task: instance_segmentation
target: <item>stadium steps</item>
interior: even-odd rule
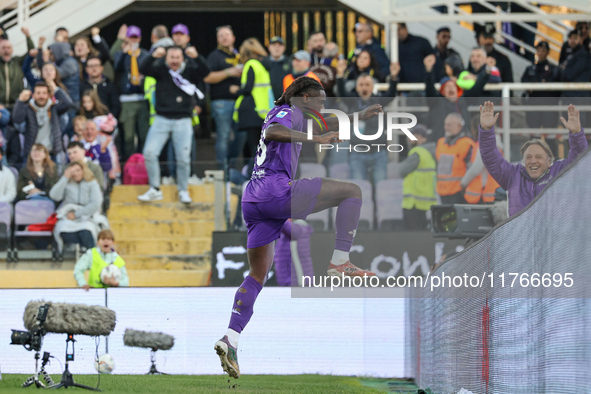
[[[163,185],[161,189],[164,197],[162,201],[146,203],[137,200],[137,196],[145,192],[149,186],[121,185],[114,187],[111,197],[111,203],[108,214],[109,221],[116,238],[117,249],[125,261],[130,277],[130,283],[134,286],[149,282],[153,286],[204,286],[208,284],[211,271],[211,239],[214,228],[214,215],[215,193],[213,184],[189,185],[189,191],[194,202],[190,204],[178,203],[176,185]]]

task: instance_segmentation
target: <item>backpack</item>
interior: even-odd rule
[[[148,184],[148,177],[144,159],[143,155],[139,153],[135,153],[128,159],[124,167],[123,174],[123,183],[130,185],[144,185]]]

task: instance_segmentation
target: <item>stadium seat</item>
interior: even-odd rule
[[[339,164],[335,164],[330,167],[330,177],[336,179],[342,180],[346,180],[350,179],[350,173],[349,164],[347,163],[337,163]]]
[[[403,211],[402,207],[403,193],[402,184],[404,179],[388,179],[379,182],[376,188],[377,217],[378,229],[385,230],[403,230]]]
[[[5,202],[0,202],[0,243],[6,244],[7,262],[10,262],[12,258],[11,249],[11,243],[12,239],[11,234],[12,210],[11,205]]]
[[[325,166],[321,164],[315,163],[300,163],[300,178],[326,177],[327,173]]]
[[[389,162],[387,165],[387,179],[400,179],[399,167],[399,163],[395,162]]]
[[[41,223],[45,223],[51,214],[55,212],[55,205],[53,201],[43,200],[23,200],[16,203],[15,207],[14,218],[15,227],[14,236],[14,247],[13,258],[18,262],[18,251],[17,242],[19,237],[50,237],[53,242],[53,233],[50,231],[29,231],[19,229],[19,226],[24,226]],[[52,259],[58,259],[56,254],[57,248],[52,247]]]

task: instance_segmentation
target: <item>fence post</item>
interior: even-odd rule
[[[507,161],[511,162],[511,158],[510,153],[511,152],[510,145],[510,87],[507,83],[503,88],[502,93],[502,120],[503,136],[504,148],[505,157]]]
[[[26,3],[25,5],[26,0],[18,0],[17,5],[17,25],[18,27],[22,27],[25,19],[25,13]]]

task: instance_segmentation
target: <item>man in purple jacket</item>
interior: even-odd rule
[[[581,127],[579,111],[571,104],[568,108],[568,121],[562,117],[560,118],[565,128],[569,130],[569,141],[570,151],[567,159],[554,162],[554,158],[547,144],[539,139],[534,139],[525,143],[521,149],[523,163],[511,164],[505,160],[496,146],[494,126],[499,116],[494,114],[494,103],[487,101],[480,108],[480,120],[479,133],[480,151],[483,163],[490,174],[508,194],[509,215],[512,216],[527,206],[555,177],[589,147],[584,132]]]

